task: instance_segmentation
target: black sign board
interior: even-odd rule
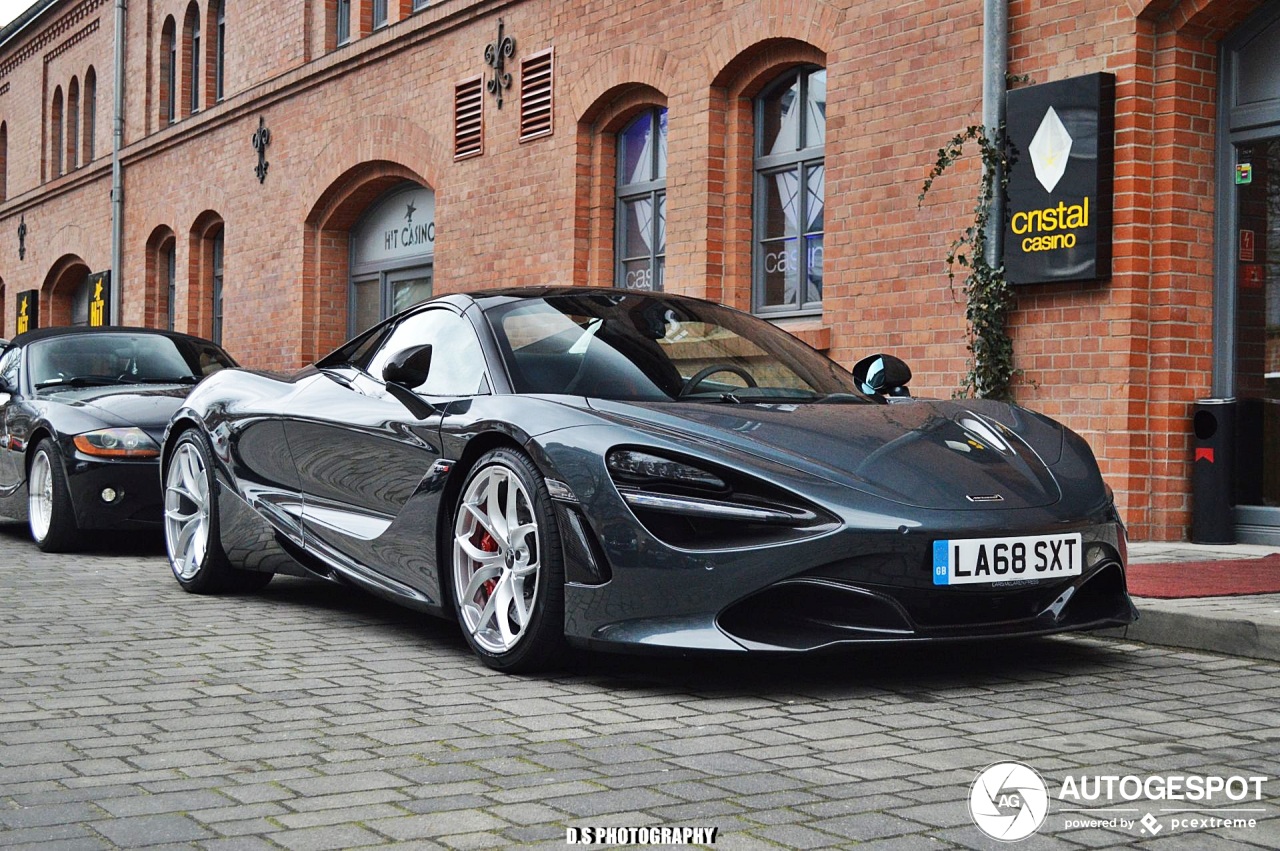
[[[18,293],[16,305],[16,318],[15,335],[39,328],[39,291],[34,289]]]
[[[91,274],[87,278],[86,284],[88,288],[89,304],[89,327],[99,327],[111,324],[110,307],[110,297],[111,275],[110,270]]]
[[[1102,280],[1110,277],[1115,75],[1100,73],[1014,90],[1007,94],[1007,130],[1016,158],[1010,171],[1004,237],[1004,261],[1007,279],[1014,284]]]

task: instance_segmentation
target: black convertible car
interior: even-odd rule
[[[1126,534],[1088,445],[1075,433],[1029,410],[989,401],[921,401],[905,398],[909,369],[894,357],[873,355],[850,373],[767,322],[719,305],[685,297],[602,289],[529,289],[442,296],[383,322],[291,378],[229,369],[196,387],[169,427],[163,447],[167,546],[174,575],[188,592],[261,588],[276,571],[347,583],[459,622],[474,652],[491,667],[515,672],[553,664],[567,646],[625,650],[810,651],[849,643],[1030,635],[1126,624],[1137,617],[1125,587]]]
[[[156,476],[164,428],[192,386],[206,375],[235,363],[218,345],[196,337],[150,329],[119,327],[97,328],[57,327],[30,331],[0,346],[0,515],[28,520],[33,538],[41,549],[52,552],[74,549],[84,542],[86,531],[159,529],[162,519],[162,492]]]

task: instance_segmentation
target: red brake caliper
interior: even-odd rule
[[[486,530],[477,545],[482,551],[490,553],[498,552],[498,545],[494,538]],[[492,594],[497,584],[497,579],[492,579],[485,582],[482,586],[485,592],[485,600],[487,601]]]

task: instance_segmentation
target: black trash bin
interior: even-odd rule
[[[1235,543],[1233,517],[1235,460],[1236,400],[1232,398],[1208,398],[1196,401],[1193,418],[1193,462],[1191,480],[1192,521],[1190,538],[1193,543],[1206,544]]]

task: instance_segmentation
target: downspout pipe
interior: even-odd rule
[[[110,315],[112,324],[122,324],[121,308],[123,235],[124,202],[123,193],[123,174],[120,155],[124,140],[125,35],[126,11],[126,0],[115,0],[115,12],[114,19],[115,31],[113,116],[111,206],[112,210],[111,257]]]
[[[982,121],[988,138],[995,139],[1005,120],[1005,112],[1008,65],[1008,0],[984,0]],[[1004,193],[999,190],[1001,177],[997,173],[995,195],[985,235],[986,257],[989,266],[996,268],[1002,264],[1005,205]]]

